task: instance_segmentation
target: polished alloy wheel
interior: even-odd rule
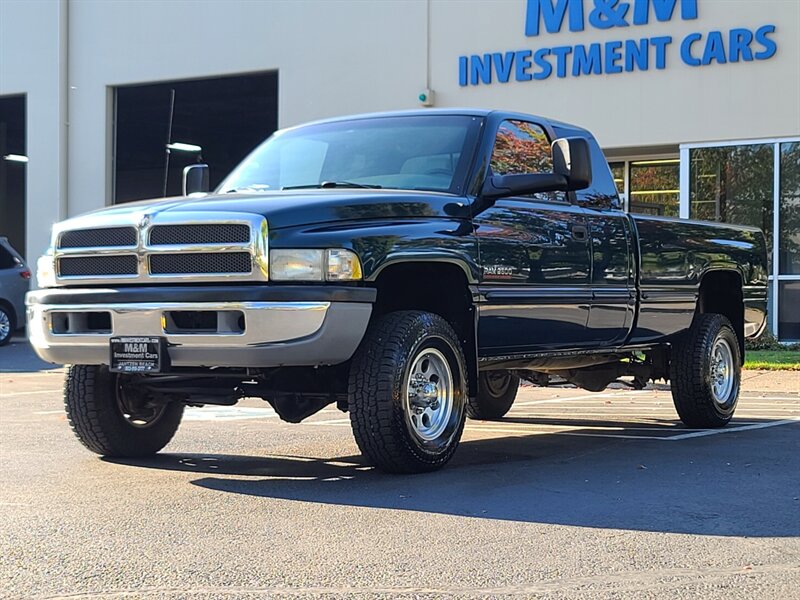
[[[454,385],[449,363],[441,352],[433,348],[425,348],[414,359],[409,370],[406,388],[405,416],[412,432],[423,441],[433,441],[440,437],[450,423],[453,406]]]
[[[730,401],[731,392],[735,385],[736,381],[733,352],[727,340],[719,337],[715,342],[711,354],[710,366],[711,388],[712,394],[715,402],[721,406],[727,405]]]
[[[6,339],[11,333],[11,326],[10,319],[8,315],[4,310],[0,310],[0,340]]]
[[[124,386],[120,377],[117,382],[116,393],[117,405],[124,419],[132,426],[138,428],[147,428],[156,424],[164,414],[167,408],[167,403],[162,403],[156,404],[139,394],[133,392],[128,388],[131,386]]]

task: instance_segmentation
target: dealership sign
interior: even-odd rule
[[[459,84],[463,86],[549,79],[553,75],[560,78],[666,69],[671,60],[679,60],[690,67],[767,60],[776,54],[777,45],[773,38],[775,25],[765,24],[755,28],[736,28],[728,30],[697,31],[676,39],[669,35],[642,37],[627,35],[616,40],[572,45],[553,45],[459,57]],[[676,17],[685,21],[696,20],[698,16],[698,0],[590,0],[526,0],[525,35],[536,38],[561,32],[565,25],[574,33],[587,29],[604,30],[620,29],[620,33],[634,32],[636,27],[648,25],[651,21],[670,22]]]

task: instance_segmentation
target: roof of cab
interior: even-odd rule
[[[429,108],[421,109],[367,113],[334,117],[301,124],[294,127],[358,120],[410,116],[418,116],[441,115],[485,117],[496,115],[509,118],[528,119],[544,124],[583,132],[587,131],[579,127],[547,118],[542,116],[503,110],[471,108]]]

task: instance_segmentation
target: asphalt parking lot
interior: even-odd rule
[[[330,407],[300,426],[282,423],[264,402],[247,399],[235,407],[189,409],[173,442],[157,458],[137,461],[104,461],[84,450],[72,436],[61,408],[62,369],[43,366],[21,341],[0,350],[0,598],[232,598],[365,597],[732,598],[800,598],[800,373],[748,373],[736,418],[729,428],[712,432],[685,429],[678,422],[666,387],[638,392],[619,389],[595,395],[572,388],[524,388],[510,414],[501,422],[468,422],[463,443],[450,466],[437,473],[411,477],[383,475],[362,464],[345,415]]]

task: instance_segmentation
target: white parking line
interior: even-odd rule
[[[741,431],[760,429],[797,423],[800,422],[800,418],[789,419],[739,427],[715,429],[684,434],[670,437],[665,439],[677,441],[694,438],[727,433],[733,433]]]

